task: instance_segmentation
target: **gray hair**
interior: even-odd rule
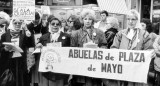
[[[94,23],[95,19],[95,11],[91,9],[83,9],[83,11],[81,13],[81,17],[82,19],[86,17],[87,15],[91,17]]]
[[[138,11],[134,9],[130,9],[132,10],[129,10],[128,15],[127,13],[128,16],[133,15],[135,16],[137,20],[137,24],[136,24],[135,28],[142,28],[140,22],[140,15]]]
[[[112,28],[116,28],[117,30],[119,27],[119,23],[117,18],[113,17],[108,17],[107,19],[107,23],[109,20],[110,25],[111,23]]]
[[[130,9],[132,10],[128,10],[130,11],[126,14],[129,16],[130,15],[134,15],[138,21],[139,19],[140,21],[140,15],[138,11],[134,9]]]

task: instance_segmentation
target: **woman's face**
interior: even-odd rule
[[[102,13],[101,15],[101,19],[102,21],[106,21],[107,17],[105,13]]]
[[[55,33],[59,31],[60,26],[60,22],[57,20],[52,20],[50,23],[50,25],[51,31]]]
[[[18,19],[15,19],[13,22],[13,26],[15,30],[20,30],[22,25],[22,21]]]
[[[129,14],[127,21],[128,19],[128,26],[129,28],[134,29],[136,25],[138,20],[137,19],[135,15],[131,14],[130,16]]]
[[[92,20],[91,16],[87,15],[87,16],[83,18],[84,27],[88,28],[92,26],[93,18]]]
[[[68,25],[69,27],[73,27],[74,26],[74,22],[70,17],[68,20]]]
[[[66,22],[62,22],[61,24],[63,28],[64,27],[66,26]]]
[[[142,22],[141,25],[142,25],[142,29],[145,30],[146,28],[146,24]]]

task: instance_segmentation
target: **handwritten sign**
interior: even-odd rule
[[[35,0],[13,0],[13,18],[18,18],[26,20],[34,20],[35,18]]]
[[[41,6],[41,8],[42,14],[46,14],[50,15],[51,14],[50,10],[50,7],[48,6]]]
[[[111,79],[128,81],[133,82],[147,83],[147,76],[149,68],[149,64],[151,60],[151,55],[152,51],[137,51],[131,50],[111,49],[99,49],[85,48],[65,47],[43,47],[42,52],[40,59],[39,71],[42,72],[47,72],[49,71],[59,73],[70,74],[86,76],[92,77],[99,78]]]

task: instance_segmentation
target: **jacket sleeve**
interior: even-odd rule
[[[71,35],[71,47],[78,47],[78,31],[73,31]]]
[[[119,49],[122,37],[122,31],[119,31],[115,36],[113,42],[113,43],[110,48],[115,49],[113,48]]]
[[[101,31],[99,31],[100,37],[99,38],[99,42],[98,46],[101,47],[107,48],[107,40],[106,42],[105,34]]]
[[[152,47],[152,42],[151,37],[148,32],[145,31],[144,35],[143,36],[144,38],[142,50],[145,50],[153,48]]]

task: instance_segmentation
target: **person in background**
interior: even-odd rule
[[[1,41],[1,35],[5,33],[6,32],[10,22],[10,18],[8,14],[2,11],[0,11],[0,43]],[[1,44],[0,46],[1,48]],[[1,52],[0,51],[0,53],[1,53]]]
[[[70,45],[70,35],[68,35],[68,34],[61,31],[60,32],[61,23],[59,19],[53,16],[50,16],[48,20],[49,26],[48,24],[49,32],[49,33],[44,34],[40,39],[39,43],[36,46],[36,47],[41,48],[44,46],[47,46],[48,43],[52,43],[61,42],[63,48],[64,47],[69,47]],[[43,73],[43,76],[42,74],[41,79],[39,83],[39,86],[63,86],[67,84],[68,78],[69,75],[65,74],[61,74],[50,72],[46,72],[48,73]]]
[[[150,20],[151,19],[143,18],[141,21],[142,29],[146,30],[150,35],[152,39],[152,42],[154,42],[157,36],[153,31],[152,24]]]
[[[151,46],[151,50],[152,49],[154,49],[154,46],[153,48],[154,45],[153,44],[155,41],[155,39],[159,36],[153,32],[152,24],[150,20],[151,19],[143,18],[141,21],[142,29],[146,30],[146,32],[147,30],[150,35],[152,42],[152,44],[150,45],[153,45],[153,46]],[[155,76],[154,63],[155,57],[153,58],[152,59],[150,63],[149,71],[148,76],[148,84],[151,84],[149,86],[154,84],[155,82]]]
[[[128,28],[123,30],[122,30],[117,33],[115,37],[112,46],[111,44],[111,49],[119,49],[134,50],[145,50],[149,49],[152,43],[151,38],[148,32],[144,30],[141,29],[140,18],[140,14],[135,10],[133,9],[129,11],[127,15],[128,25],[127,24]],[[111,82],[107,83],[112,86],[112,84],[116,84],[113,86],[117,86],[121,85],[119,86],[143,86],[146,84],[140,83],[129,82],[121,81],[119,85],[116,81]]]
[[[103,11],[102,10],[100,14],[101,16],[101,21],[98,22],[94,24],[94,28],[97,28],[103,31],[104,32],[107,30],[106,25],[108,14],[108,12],[104,10]]]
[[[81,28],[81,24],[79,18],[77,16],[73,15],[71,15],[68,19],[68,25],[69,27],[67,33],[70,34],[73,32],[71,31],[75,31]]]
[[[98,29],[93,27],[93,26],[95,19],[95,12],[93,10],[89,9],[85,9],[81,12],[81,16],[83,23],[83,27],[78,30],[72,33],[71,38],[71,46],[74,47],[85,47],[85,44],[89,44],[93,45],[94,48],[96,48],[96,46],[102,48],[106,48],[106,42],[105,35],[102,31]],[[101,80],[99,79],[89,77],[79,76],[73,75],[73,78],[71,80],[71,86],[101,86]]]
[[[47,26],[45,23],[43,26],[42,21],[41,17],[42,17],[40,13],[36,12],[35,13],[35,20],[34,20],[30,23],[27,25],[29,31],[33,34],[37,34],[41,33],[42,35],[48,32],[48,30]],[[44,26],[45,24],[46,26]]]
[[[109,49],[113,42],[115,36],[118,31],[119,25],[118,19],[114,17],[109,17],[108,16],[107,21],[106,25],[107,23],[106,27],[107,31],[105,31],[105,35],[107,42],[107,48]]]
[[[154,59],[154,70],[155,74],[154,72],[155,76],[154,74],[154,79],[152,79],[154,84],[154,86],[160,86],[160,36],[158,35],[153,44],[153,45],[156,55]]]
[[[68,30],[67,21],[64,19],[62,19],[61,22],[61,26],[62,26],[60,30],[63,32],[67,32]]]
[[[22,19],[12,19],[9,26],[7,31],[3,34],[2,34],[1,38],[1,42],[3,43],[6,42],[13,43],[18,46],[23,50],[23,53],[19,53],[22,55],[16,56],[15,57],[15,52],[11,51],[13,47],[5,45],[2,44],[1,51],[1,57],[7,59],[4,63],[8,64],[6,66],[6,68],[10,68],[13,72],[13,74],[15,78],[15,84],[14,82],[12,86],[28,86],[30,85],[29,80],[30,82],[30,79],[28,75],[27,67],[27,63],[26,56],[28,48],[31,47],[32,44],[28,42],[30,41],[27,40],[31,39],[31,36],[27,36],[25,33],[26,27]]]
[[[46,22],[42,21],[42,17],[40,13],[39,12],[35,12],[35,21],[34,19],[31,23],[30,22],[27,26],[32,35],[32,40],[30,40],[29,39],[30,43],[34,44],[34,48],[37,49],[35,47],[39,41],[40,37],[45,34],[48,33],[48,26],[47,22]],[[40,82],[40,81],[39,77],[40,78],[38,70],[40,55],[40,53],[36,53],[32,56],[34,56],[34,59],[30,59],[30,63],[32,61],[36,63],[30,68],[31,80],[31,85],[34,86],[38,86]],[[43,15],[44,19],[46,18],[46,15]],[[33,53],[31,52],[35,50],[34,49],[30,52]],[[47,21],[47,18],[46,20]],[[32,41],[33,40],[35,41]]]
[[[2,11],[0,11],[0,77],[4,71],[7,67],[7,61],[8,59],[1,56],[1,53],[3,49],[2,50],[2,46],[3,48],[1,40],[1,35],[2,35],[6,32],[10,22],[10,18],[8,14]]]

